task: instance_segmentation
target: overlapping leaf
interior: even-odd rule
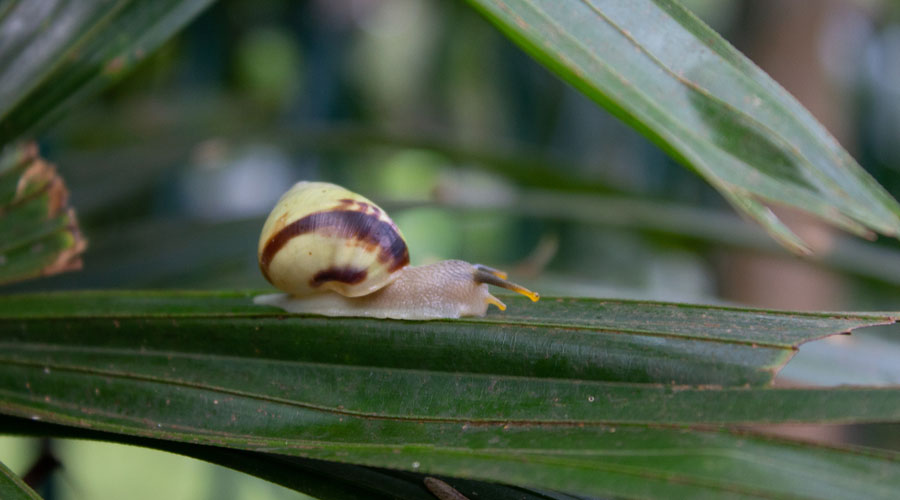
[[[784,495],[887,497],[896,485],[884,477],[900,477],[896,455],[794,445],[713,428],[717,425],[774,422],[890,422],[900,420],[900,389],[754,389],[745,384],[763,385],[799,342],[863,326],[894,321],[891,314],[808,314],[621,301],[552,299],[533,304],[511,298],[509,311],[467,320],[418,322],[286,316],[280,311],[254,305],[246,293],[96,293],[14,295],[0,304],[0,410],[6,414],[115,433],[220,446],[600,495],[641,496],[651,494],[770,496]],[[818,482],[806,478],[828,471]]]
[[[737,208],[763,225],[776,239],[795,251],[806,251],[805,244],[769,210],[768,204],[792,206],[816,215],[839,227],[865,236],[870,229],[895,237],[900,231],[900,205],[863,170],[810,113],[772,79],[674,0],[642,0],[626,2],[603,0],[470,0],[486,17],[541,62],[660,145],[667,152],[700,174]]]

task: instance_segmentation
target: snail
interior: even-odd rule
[[[457,318],[463,316],[483,316],[491,303],[503,311],[507,307],[489,292],[488,284],[518,292],[537,302],[539,295],[507,280],[504,272],[485,266],[457,260],[448,260],[424,266],[410,266],[408,248],[399,229],[383,210],[365,197],[330,183],[300,181],[283,195],[264,223],[258,246],[258,262],[263,275],[272,285],[286,293],[256,296],[254,303],[279,307],[291,313],[309,313],[333,316],[364,316],[382,318],[413,319]]]

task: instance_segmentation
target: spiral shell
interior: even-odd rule
[[[382,209],[366,198],[334,184],[304,181],[298,183],[282,196],[264,224],[258,247],[258,258],[261,271],[268,281],[281,290],[296,296],[303,296],[330,290],[348,297],[356,297],[369,294],[384,287],[396,279],[399,271],[409,264],[409,255],[406,243],[398,228]]]

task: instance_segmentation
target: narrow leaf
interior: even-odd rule
[[[0,362],[0,392],[13,401],[28,399],[40,409],[48,407],[38,400],[55,401],[50,407],[72,405],[97,408],[118,407],[122,392],[131,393],[130,398],[151,398],[159,383],[173,392],[221,393],[223,401],[245,398],[271,407],[266,412],[277,415],[292,406],[343,416],[373,417],[414,422],[457,422],[468,425],[514,422],[536,424],[661,424],[843,423],[900,421],[900,389],[866,388],[795,389],[761,389],[675,386],[611,383],[531,377],[453,373],[293,361],[181,354],[172,351],[156,352],[146,345],[140,353],[119,348],[109,352],[103,347],[66,347],[4,342]],[[181,409],[195,408],[190,414],[203,413],[208,406],[205,396],[198,403],[184,404]],[[97,388],[94,395],[79,395],[80,388],[95,387],[102,379],[107,391]],[[146,418],[156,418],[156,412],[169,410],[145,410]]]
[[[0,338],[4,342],[61,344],[67,346],[133,346],[136,338],[146,337],[147,346],[164,352],[174,346],[179,352],[231,356],[246,356],[248,331],[257,356],[265,358],[382,367],[611,381],[730,385],[762,385],[768,383],[800,343],[860,327],[894,322],[892,314],[824,313],[801,313],[635,301],[549,298],[536,303],[509,296],[507,312],[493,311],[484,318],[419,322],[357,318],[289,317],[282,310],[254,305],[251,292],[134,292],[82,292],[9,295],[0,302]],[[59,330],[62,323],[72,330]]]
[[[661,146],[666,151],[701,175],[738,209],[764,226],[778,241],[794,251],[805,252],[807,247],[764,206],[770,204],[787,205],[809,212],[841,228],[866,237],[870,230],[893,236],[900,234],[900,205],[860,167],[836,141],[792,96],[707,26],[673,0],[639,0],[631,2],[600,0],[469,0],[493,23],[542,63]]]

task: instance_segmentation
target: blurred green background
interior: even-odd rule
[[[257,236],[264,218],[282,192],[299,179],[321,179],[339,183],[383,204],[406,235],[414,264],[456,257],[508,269],[514,279],[546,295],[645,298],[686,302],[730,302],[785,309],[896,310],[900,291],[900,248],[897,241],[859,242],[795,213],[780,214],[827,258],[804,261],[787,254],[758,229],[741,221],[711,187],[528,57],[464,3],[446,0],[221,0],[99,98],[77,108],[39,138],[43,155],[56,164],[67,182],[89,244],[83,271],[9,287],[8,291],[116,288],[268,288],[256,265]],[[698,0],[684,2],[796,96],[891,193],[900,194],[900,5],[888,0]],[[44,493],[50,498],[296,498],[298,494],[253,478],[185,458],[124,446],[66,441],[52,444],[64,467]],[[784,382],[900,384],[899,346],[885,331],[875,331],[806,346],[781,376]],[[16,472],[23,473],[37,454],[38,442],[2,437],[0,454]]]

